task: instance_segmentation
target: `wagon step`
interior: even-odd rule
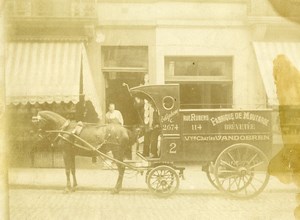
[[[137,163],[141,161],[139,160],[132,160],[126,159],[122,162],[127,163]]]
[[[136,152],[136,155],[140,157],[142,159],[146,161],[155,162],[156,161],[160,161],[160,158],[152,158],[144,157],[140,152]]]

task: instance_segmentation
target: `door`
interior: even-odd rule
[[[127,87],[123,85],[126,83],[129,87],[129,88],[137,86],[143,84],[144,78],[144,73],[119,72],[115,73],[116,72],[106,73],[106,111],[108,110],[108,106],[110,103],[114,103],[117,111],[118,110],[121,112],[124,120],[124,125],[131,125],[138,124],[139,122],[138,114],[135,109],[133,105],[133,101]]]

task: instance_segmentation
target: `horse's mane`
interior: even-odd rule
[[[60,115],[54,112],[50,111],[40,111],[38,114],[42,117],[52,121],[56,124],[63,124],[65,123],[67,119],[66,119]]]

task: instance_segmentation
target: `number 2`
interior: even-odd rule
[[[170,148],[169,153],[172,154],[176,154],[176,145],[177,147],[176,143],[170,143],[169,147],[170,145]]]

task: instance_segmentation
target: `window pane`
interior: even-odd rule
[[[180,83],[180,96],[181,108],[219,108],[232,108],[232,87],[231,83],[211,83],[205,82],[207,83]]]
[[[231,76],[232,66],[232,57],[168,57],[165,59],[166,67],[166,74],[169,76]]]
[[[104,67],[140,67],[147,68],[148,64],[148,51],[147,47],[131,46],[119,46],[121,47],[113,46],[104,46],[106,47],[102,47],[102,52],[104,59]]]

